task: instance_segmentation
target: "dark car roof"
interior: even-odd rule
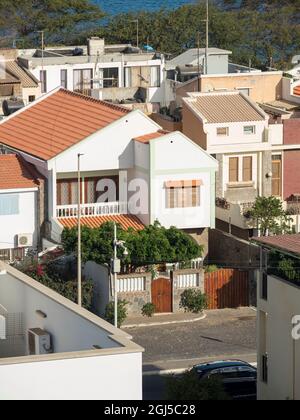
[[[200,370],[204,372],[217,369],[229,367],[242,367],[246,366],[249,367],[253,367],[246,362],[245,362],[237,360],[230,360],[228,361],[218,361],[209,363],[201,364],[194,366],[195,370]]]

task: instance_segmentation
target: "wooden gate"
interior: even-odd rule
[[[156,308],[156,313],[172,313],[172,280],[169,278],[159,278],[152,281],[152,302]]]
[[[249,306],[250,302],[249,277],[249,273],[246,271],[241,271],[234,269],[224,269],[211,273],[205,274],[205,292],[208,298],[208,309],[218,309],[244,307]]]

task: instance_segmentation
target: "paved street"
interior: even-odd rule
[[[249,308],[243,308],[235,310],[208,311],[206,320],[188,324],[175,324],[149,327],[132,328],[125,330],[133,336],[133,340],[145,348],[144,361],[144,399],[151,400],[163,399],[165,394],[165,375],[151,374],[151,372],[162,370],[180,371],[200,362],[230,358],[238,358],[252,363],[256,361],[256,312]]]
[[[175,324],[149,327],[132,328],[125,330],[133,336],[133,340],[145,348],[144,360],[145,370],[170,369],[187,367],[195,363],[199,360],[214,358],[222,356],[235,357],[244,357],[250,361],[255,361],[256,345],[256,312],[249,308],[243,308],[235,310],[230,310],[208,311],[206,319],[198,322],[187,324]]]

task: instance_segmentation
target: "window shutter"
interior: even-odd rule
[[[252,157],[244,157],[243,160],[243,181],[245,182],[249,182],[253,180],[252,171]]]
[[[229,182],[238,182],[239,180],[239,161],[238,157],[234,158],[230,158],[229,161]]]

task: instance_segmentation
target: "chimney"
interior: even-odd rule
[[[98,37],[93,37],[89,39],[88,40],[88,56],[91,56],[104,55],[105,51],[105,40]]]

